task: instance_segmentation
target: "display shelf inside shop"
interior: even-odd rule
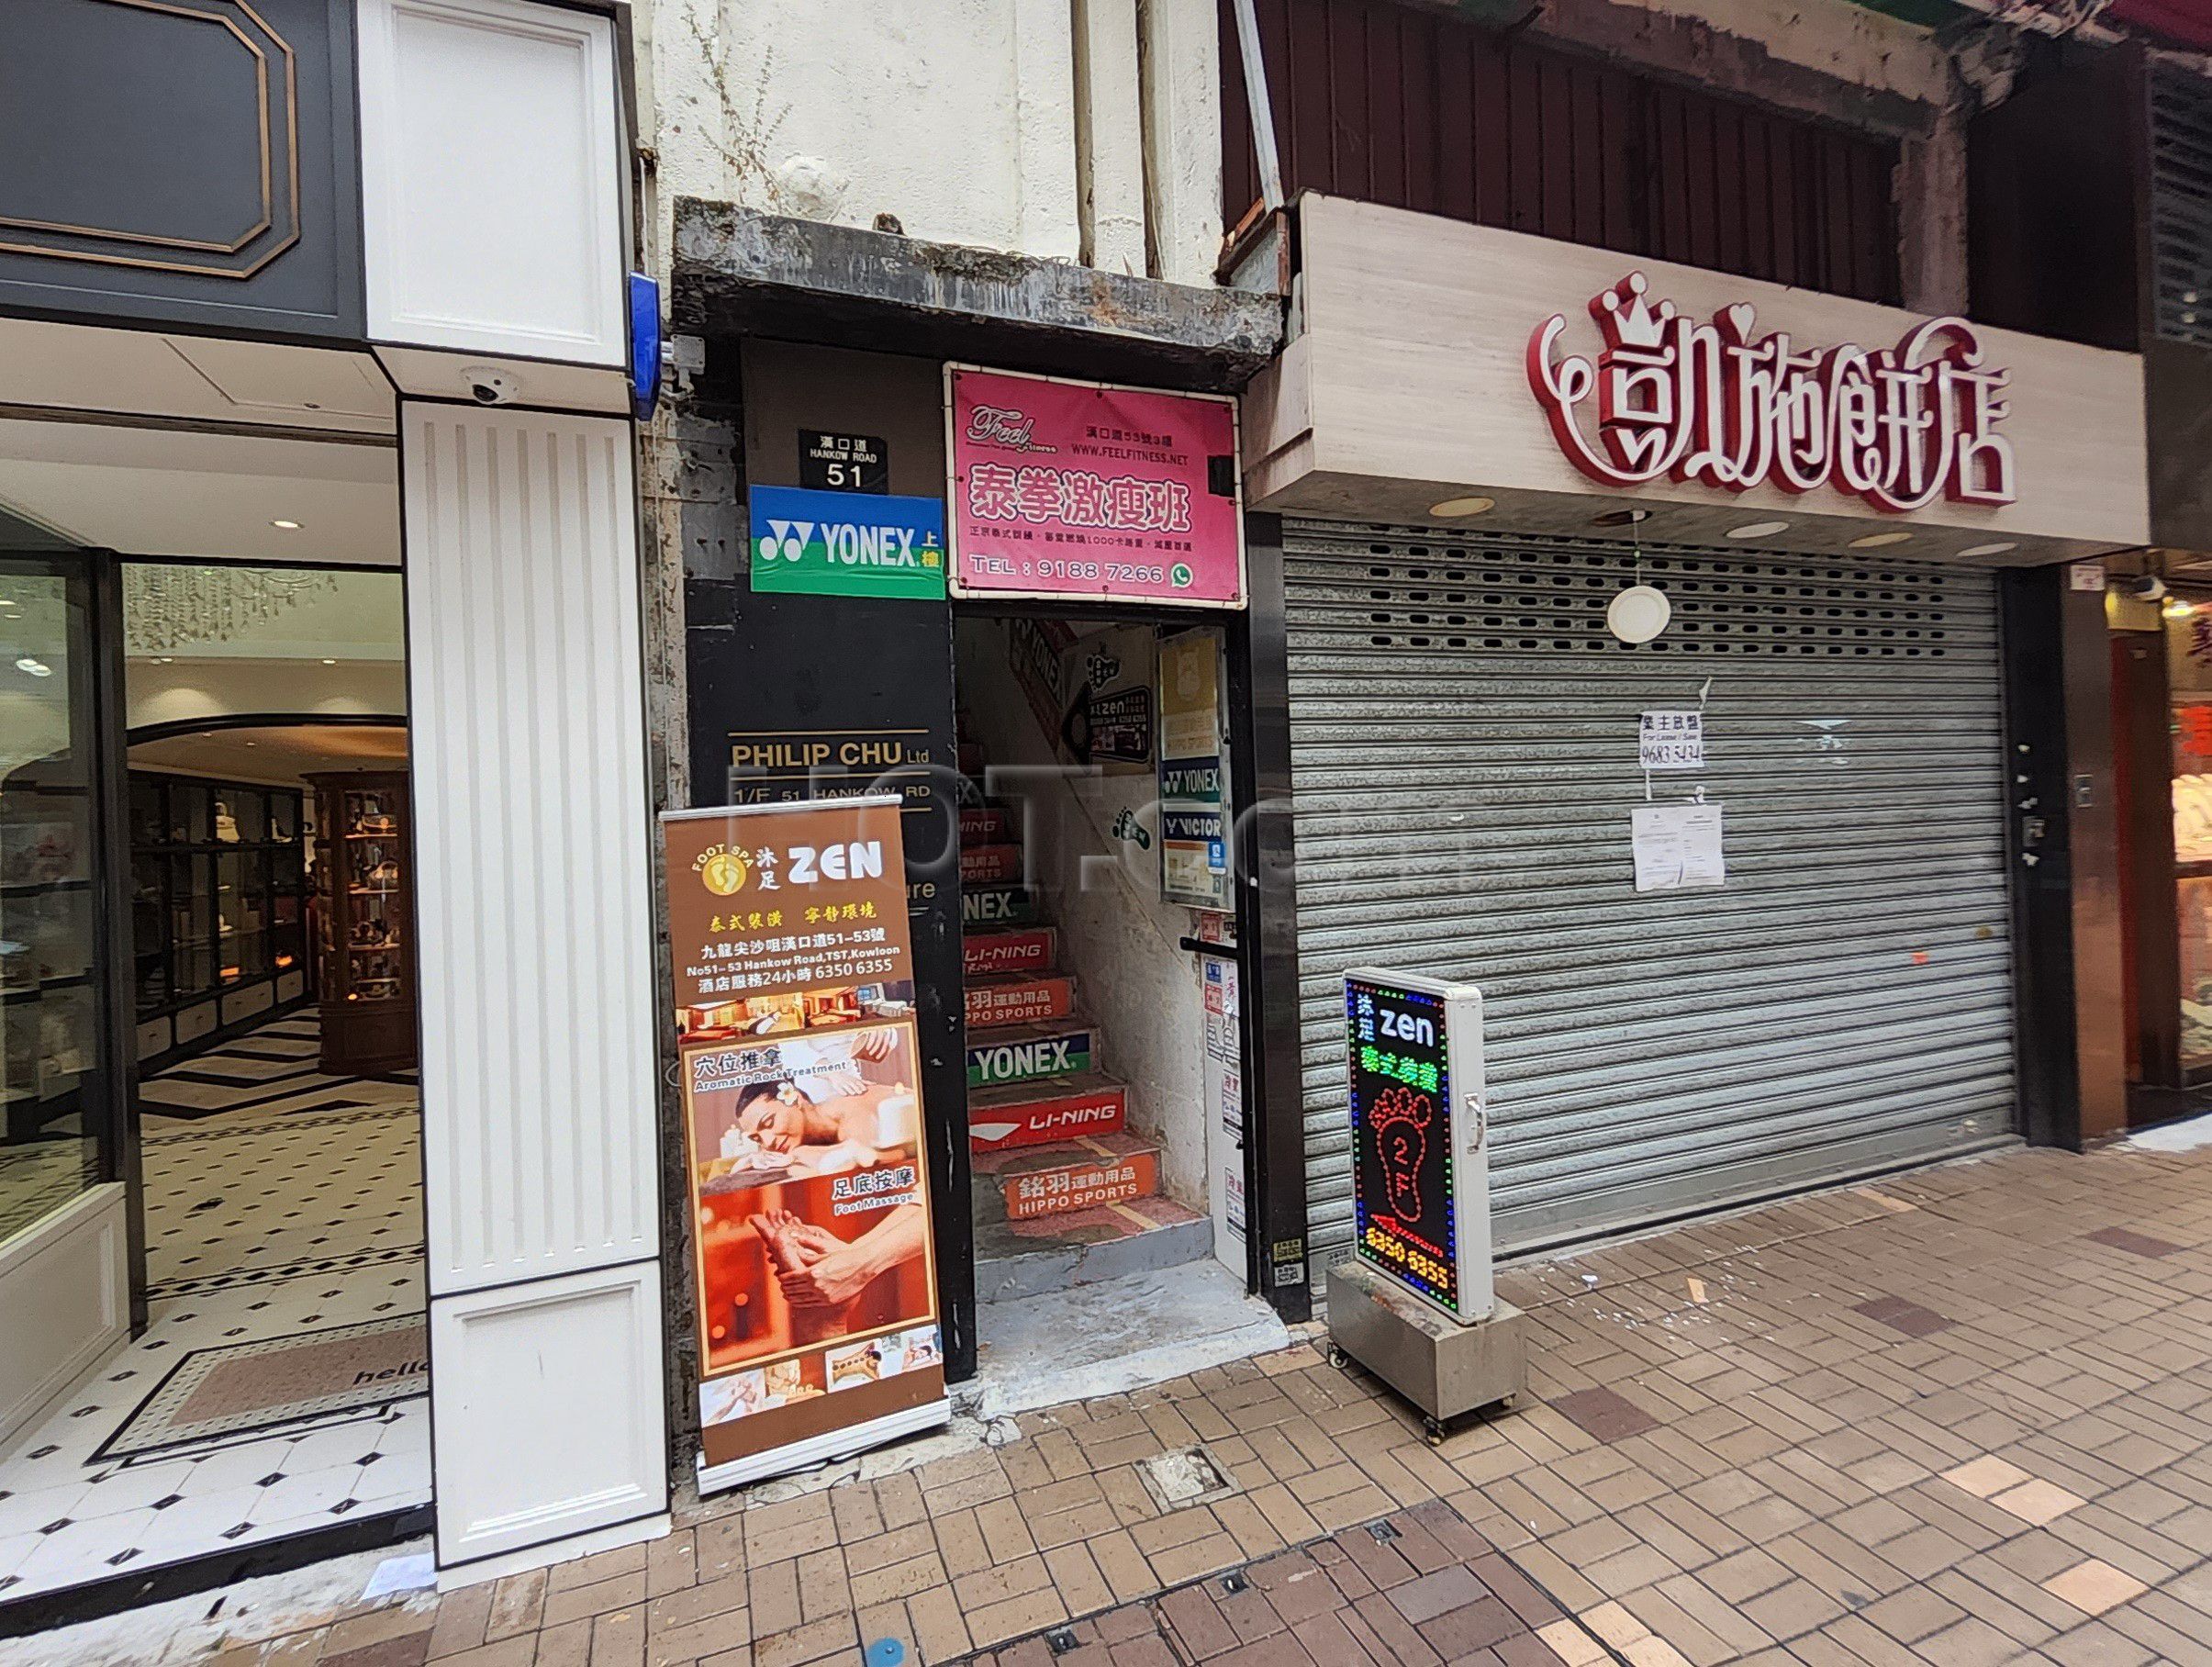
[[[307,937],[309,838],[304,793],[296,789],[134,770],[129,784],[132,877],[133,971],[140,1071],[149,1072],[234,1035],[311,998],[313,984]]]

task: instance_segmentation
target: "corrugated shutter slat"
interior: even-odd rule
[[[2014,1127],[2013,1030],[1998,640],[1992,576],[1968,568],[1491,536],[1290,520],[1285,548],[1311,1236],[1317,1272],[1349,1240],[1350,1205],[1338,981],[1343,967],[1363,961],[1474,980],[1486,994],[1497,1242],[1508,1250],[1991,1143]],[[1728,882],[1723,889],[1636,894],[1627,820],[1647,791],[1636,744],[1641,710],[1699,706],[1704,695],[1707,769],[1651,778],[1656,798],[1685,799],[1697,785],[1724,808]],[[1668,590],[1675,618],[1659,643],[1629,650],[1604,632],[1604,604],[1639,574]]]

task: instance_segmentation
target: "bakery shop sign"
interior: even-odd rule
[[[1671,301],[1647,302],[1647,278],[1634,272],[1589,304],[1604,345],[1594,358],[1559,351],[1568,319],[1556,314],[1533,331],[1526,351],[1527,379],[1563,453],[1583,474],[1609,487],[1630,487],[1669,477],[1738,493],[1765,483],[1796,495],[1825,487],[1861,498],[1882,513],[1912,513],[1938,499],[1995,508],[2016,500],[2014,456],[1999,427],[2007,412],[2007,370],[1986,365],[1974,327],[1956,316],[1927,319],[1908,330],[1894,347],[1800,345],[1785,330],[1757,334],[1753,306],[1736,303],[1702,323],[1680,313]],[[1594,404],[1594,426],[1581,414]]]

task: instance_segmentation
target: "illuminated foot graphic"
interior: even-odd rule
[[[1420,1220],[1423,1212],[1418,1173],[1425,1154],[1427,1131],[1433,1117],[1431,1098],[1402,1086],[1383,1090],[1375,1102],[1370,1119],[1391,1207],[1400,1219],[1410,1223]]]

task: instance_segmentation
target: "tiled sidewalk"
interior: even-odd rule
[[[1362,1375],[1333,1371],[1311,1345],[1126,1395],[1025,1416],[1013,1443],[772,1504],[711,1501],[666,1540],[447,1596],[361,1611],[280,1639],[237,1638],[228,1662],[335,1662],[346,1667],[668,1667],[854,1662],[869,1641],[891,1637],[933,1664],[989,1650],[1008,1667],[1052,1657],[1037,1635],[1089,1617],[1085,1662],[1212,1659],[1175,1624],[1175,1590],[1241,1570],[1259,1587],[1288,1548],[1357,1545],[1369,1522],[1436,1522],[1435,1501],[1472,1531],[1458,1564],[1507,1607],[1505,1569],[1562,1616],[1474,1648],[1476,1661],[1715,1664],[2212,1663],[2212,1152],[2176,1157],[2118,1150],[2085,1158],[2023,1151],[1799,1201],[1510,1273],[1503,1290],[1531,1312],[1534,1377],[1523,1408],[1430,1448],[1405,1410]],[[1231,1472],[1232,1492],[1166,1509],[1140,1479],[1143,1460],[1200,1443]],[[1418,1631],[1380,1637],[1382,1661],[1446,1660]],[[1237,1642],[1270,1667],[1301,1660],[1282,1635]]]

